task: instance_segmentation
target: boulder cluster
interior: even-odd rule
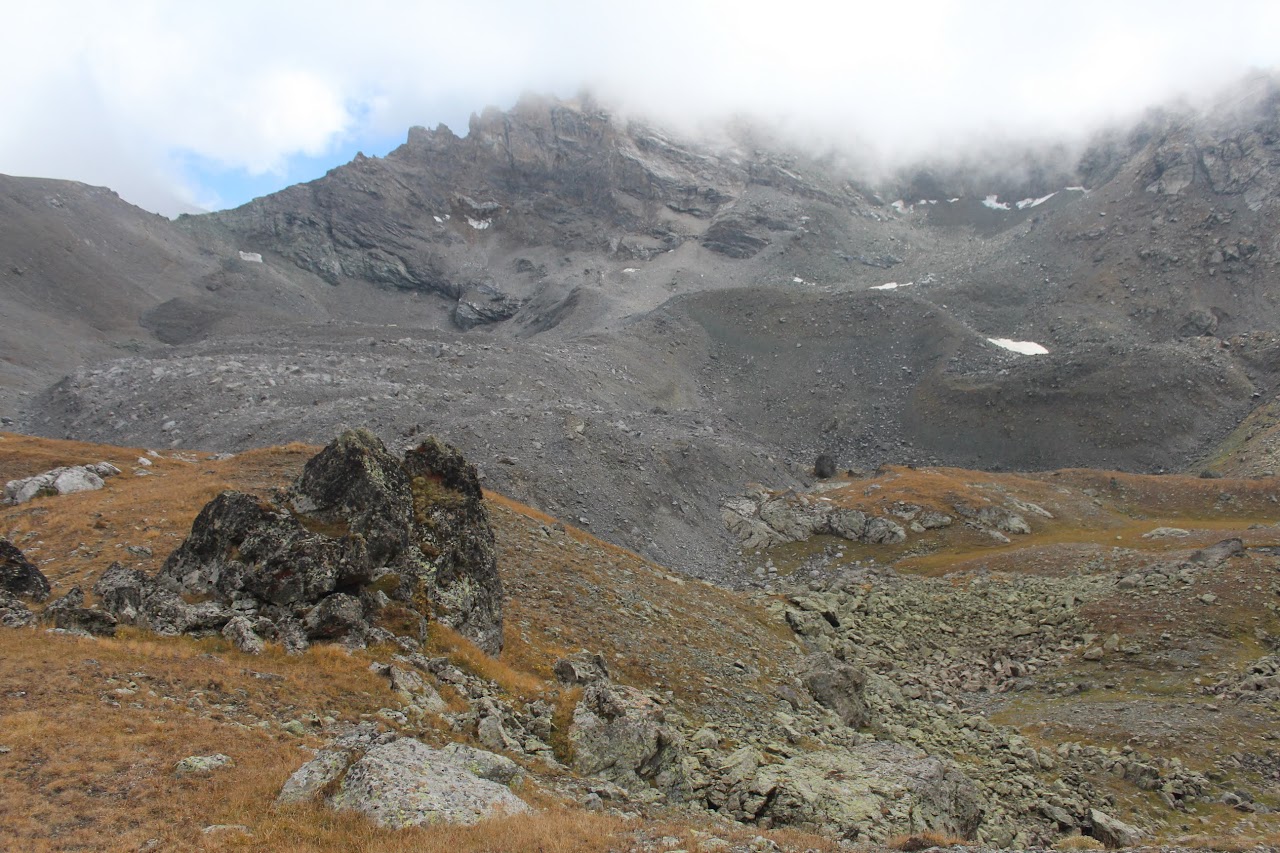
[[[245,652],[260,652],[265,641],[279,641],[292,653],[318,641],[340,641],[350,646],[393,641],[416,649],[425,638],[427,620],[438,619],[494,655],[502,646],[502,600],[492,531],[475,469],[453,448],[431,437],[396,460],[377,437],[364,430],[349,430],[311,459],[290,488],[272,501],[234,491],[223,492],[201,510],[187,538],[154,577],[116,563],[93,586],[106,617],[164,634],[223,635]],[[48,609],[78,609],[84,594],[74,590]]]

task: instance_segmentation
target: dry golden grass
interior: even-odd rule
[[[475,675],[495,683],[511,696],[531,701],[539,697],[547,688],[547,682],[533,674],[513,668],[506,660],[489,656],[470,640],[448,626],[436,621],[429,624],[427,649],[430,653],[444,656],[457,666]]]
[[[912,853],[933,848],[944,848],[966,844],[964,840],[941,832],[933,831],[922,832],[891,837],[885,844],[891,849]]]
[[[1064,851],[1097,850],[1103,850],[1107,847],[1099,840],[1089,836],[1075,835],[1062,838],[1056,841],[1053,846],[1053,850]]]

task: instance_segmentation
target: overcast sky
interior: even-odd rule
[[[1123,0],[828,3],[697,0],[640,3],[539,0],[427,2],[291,0],[243,2],[7,2],[0,58],[0,173],[73,179],[112,187],[134,204],[163,213],[230,206],[324,172],[361,151],[380,156],[403,141],[408,126],[445,124],[464,135],[468,115],[490,104],[508,108],[523,90],[570,96],[587,87],[605,103],[685,126],[747,112],[832,144],[867,145],[884,157],[906,157],[987,137],[1074,132],[1182,92],[1210,90],[1251,69],[1280,66],[1280,1],[1202,2]]]

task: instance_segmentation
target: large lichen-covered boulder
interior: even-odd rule
[[[412,490],[413,543],[431,567],[426,578],[432,610],[434,616],[476,642],[484,650],[495,655],[502,647],[502,588],[496,560],[496,542],[475,466],[467,462],[456,449],[432,437],[406,453],[403,466]]]
[[[586,687],[574,713],[568,736],[573,749],[573,768],[580,773],[599,777],[634,792],[654,788],[675,799],[685,799],[688,794],[687,770],[684,760],[687,750],[680,732],[666,724],[664,712],[660,705],[637,689],[598,680]]]
[[[410,738],[401,738],[390,743],[374,746],[345,771],[337,791],[329,802],[337,810],[354,810],[362,813],[381,826],[392,828],[441,823],[473,824],[490,817],[526,813],[530,808],[504,785],[482,778],[469,769],[467,756],[442,750],[436,750]]]
[[[409,479],[399,460],[392,456],[378,438],[364,428],[345,431],[307,463],[302,473],[289,490],[288,505],[311,528],[337,537],[355,533],[363,538],[373,566],[382,566],[408,545],[412,507]]]
[[[846,726],[857,728],[865,726],[869,721],[870,714],[864,694],[867,679],[865,671],[827,655],[815,655],[808,660],[802,683],[818,704],[835,713]]]
[[[47,598],[50,592],[50,584],[41,571],[26,558],[22,551],[6,538],[0,536],[0,591],[12,596],[42,601]]]
[[[222,492],[200,511],[186,540],[172,553],[156,579],[116,565],[100,579],[98,592],[106,608],[123,620],[164,633],[219,633],[236,618],[229,639],[245,650],[261,648],[257,638],[279,639],[291,651],[301,651],[313,640],[336,640],[358,644],[392,638],[378,620],[389,604],[415,611],[407,621],[420,626],[424,616],[441,620],[478,644],[485,652],[498,653],[502,644],[502,602],[494,538],[476,471],[456,450],[432,438],[397,461],[377,437],[365,430],[349,430],[311,459],[279,503],[234,491]],[[410,630],[408,640],[421,641],[421,630]],[[403,628],[405,617],[390,622]]]

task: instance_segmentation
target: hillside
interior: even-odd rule
[[[1272,481],[1143,476],[1075,470],[1023,476],[943,469],[891,468],[775,500],[880,517],[908,525],[950,513],[906,545],[860,543],[824,534],[743,551],[744,570],[766,579],[756,593],[735,593],[681,576],[497,494],[487,494],[505,592],[505,648],[496,659],[434,622],[421,657],[444,659],[418,675],[444,703],[425,713],[375,665],[406,666],[403,648],[318,645],[296,656],[271,643],[259,657],[240,652],[224,638],[168,638],[121,626],[113,638],[91,638],[33,628],[0,630],[6,692],[0,701],[6,809],[5,844],[26,849],[78,849],[111,835],[123,850],[202,845],[208,849],[525,849],[730,849],[763,849],[752,838],[771,825],[874,842],[927,829],[997,845],[1041,843],[1072,832],[1105,833],[1095,809],[1166,845],[1274,843],[1276,801],[1271,683],[1276,635],[1277,497]],[[50,578],[54,600],[75,584],[88,592],[113,560],[153,574],[186,535],[200,507],[227,487],[268,498],[294,478],[318,448],[294,444],[221,458],[197,452],[146,450],[2,435],[0,471],[10,479],[69,464],[108,461],[123,470],[100,490],[48,497],[0,509],[0,529]],[[496,747],[483,722],[496,707],[506,728],[551,745],[545,758],[513,739],[500,746],[527,775],[516,792],[538,811],[468,829],[387,830],[319,805],[272,806],[279,787],[317,749],[362,722],[437,746],[453,741]],[[603,656],[617,695],[633,686],[663,711],[664,768],[682,767],[684,782],[672,789],[644,770],[639,778],[582,771],[581,687],[558,682],[552,663],[582,648]],[[235,765],[206,775],[172,775],[176,761],[208,752],[230,756]],[[783,849],[828,849],[818,836],[773,835]],[[1243,540],[1237,550],[1214,547],[1233,535]]]

